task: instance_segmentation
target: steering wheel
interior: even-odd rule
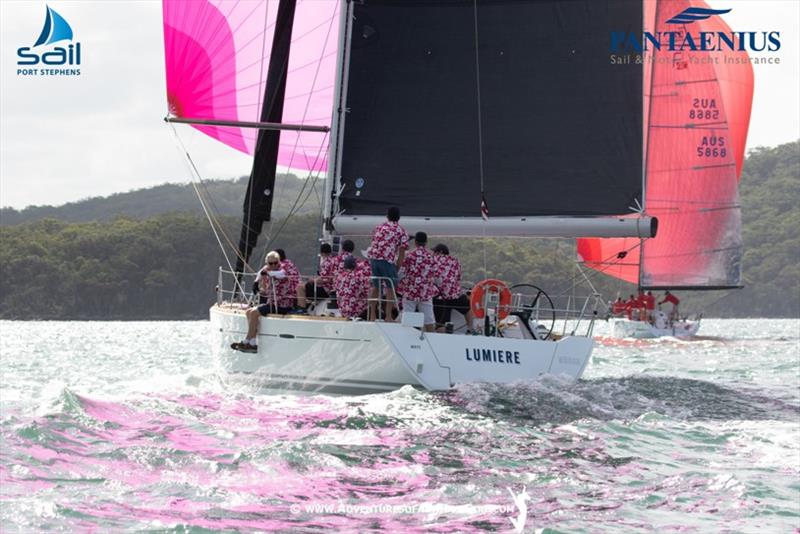
[[[517,284],[510,288],[512,293],[521,295],[520,308],[512,312],[523,320],[534,339],[541,340],[547,340],[551,335],[555,326],[556,313],[552,300],[546,292],[537,286],[530,284]]]

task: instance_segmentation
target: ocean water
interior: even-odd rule
[[[800,320],[705,320],[698,339],[641,341],[599,339],[583,380],[574,382],[553,378],[504,386],[480,384],[437,395],[406,388],[388,394],[354,397],[263,395],[241,384],[231,385],[215,369],[208,346],[208,322],[0,322],[0,532],[216,532],[293,531],[312,532],[381,530],[403,532],[500,531],[557,532],[797,532],[800,528]]]

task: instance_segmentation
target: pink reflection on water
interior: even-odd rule
[[[593,518],[625,528],[643,528],[619,511],[651,494],[664,494],[663,501],[652,506],[675,513],[725,513],[724,495],[682,502],[679,497],[708,491],[701,477],[661,486],[663,477],[643,471],[637,459],[610,454],[606,436],[583,433],[571,425],[551,427],[528,436],[481,428],[481,419],[470,419],[465,428],[427,427],[411,429],[406,421],[369,410],[363,402],[333,401],[327,398],[282,398],[206,395],[170,395],[120,403],[75,396],[78,408],[27,422],[25,432],[3,434],[2,499],[55,499],[60,509],[71,513],[60,519],[75,530],[91,530],[194,527],[215,530],[385,530],[411,532],[510,529],[509,512],[392,513],[390,507],[439,503],[510,506],[506,488],[519,480],[529,480],[529,522],[570,528],[570,518]],[[444,400],[457,410],[472,412],[456,398]],[[360,506],[360,512],[337,511],[341,505]],[[4,466],[24,464],[24,471]],[[632,485],[646,476],[653,479]]]
[[[160,522],[165,525],[185,525],[215,529],[292,529],[300,525],[323,528],[367,528],[371,525],[407,530],[420,521],[412,516],[394,518],[375,512],[352,518],[335,514],[293,514],[288,507],[295,503],[388,502],[401,504],[417,493],[426,493],[431,481],[423,467],[432,463],[427,451],[400,454],[408,444],[407,433],[387,425],[383,419],[322,400],[273,405],[262,399],[183,396],[163,397],[139,404],[123,404],[75,396],[80,412],[69,411],[36,420],[41,444],[19,436],[9,436],[14,443],[13,458],[30,466],[24,475],[14,476],[5,468],[0,475],[13,490],[3,492],[8,497],[57,489],[66,496],[59,506],[95,519],[94,529],[106,524]],[[116,488],[115,498],[106,498],[99,504],[78,498],[82,488],[99,484]]]

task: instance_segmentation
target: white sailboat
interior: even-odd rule
[[[578,240],[579,259],[590,269],[635,285],[640,290],[681,292],[740,289],[743,252],[738,184],[743,164],[753,93],[753,69],[745,47],[728,50],[683,49],[678,51],[663,47],[655,51],[645,70],[645,102],[646,116],[644,121],[646,196],[644,212],[659,219],[658,235],[652,239],[587,238]],[[704,2],[693,0],[660,0],[645,3],[644,22],[647,31],[654,35],[676,32],[696,36],[705,33],[733,34],[721,16],[728,11],[710,11]],[[700,319],[666,313],[653,309],[644,321],[622,316],[609,319],[613,337],[652,338],[667,336],[686,337],[695,335],[700,327]],[[699,9],[708,15],[691,21],[675,15]]]
[[[595,309],[589,300],[556,310],[521,292],[504,301],[489,291],[479,305],[486,311],[480,335],[422,332],[422,313],[402,313],[400,322],[354,321],[336,317],[289,315],[260,318],[257,353],[242,353],[229,348],[247,332],[247,264],[264,221],[270,219],[276,166],[300,167],[325,177],[321,240],[337,246],[340,236],[368,236],[390,205],[400,206],[403,226],[412,233],[421,230],[437,236],[648,237],[655,234],[655,219],[623,216],[642,203],[642,66],[609,67],[606,49],[610,28],[641,32],[642,6],[636,3],[577,1],[486,2],[300,1],[228,3],[212,0],[163,0],[169,122],[183,122],[255,157],[246,199],[237,265],[221,270],[217,302],[210,309],[213,351],[227,372],[257,381],[262,387],[350,394],[386,391],[408,384],[437,392],[475,381],[506,382],[534,379],[543,374],[562,374],[579,379],[590,360]]]
[[[609,318],[612,337],[620,338],[650,339],[664,337],[690,337],[696,335],[700,327],[700,319],[692,320],[686,319],[670,321],[666,313],[659,311],[654,314],[653,322],[641,321],[618,317]]]

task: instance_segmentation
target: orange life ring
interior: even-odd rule
[[[510,290],[504,282],[496,279],[485,279],[474,286],[471,291],[470,304],[473,315],[476,319],[481,319],[485,317],[484,299],[485,293],[499,293],[497,313],[499,320],[505,319],[509,315],[511,308],[512,295]]]

